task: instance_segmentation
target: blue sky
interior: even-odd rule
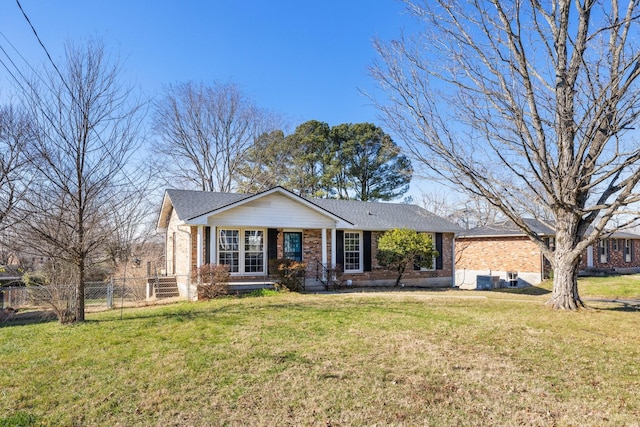
[[[402,4],[393,0],[352,0],[311,2],[286,0],[260,1],[207,1],[63,0],[57,1],[21,0],[22,5],[54,59],[60,62],[65,41],[93,37],[103,40],[107,48],[121,58],[128,77],[149,98],[160,92],[163,84],[190,81],[234,81],[262,107],[283,114],[295,125],[314,118],[335,125],[343,123],[371,122],[381,125],[376,111],[358,89],[372,90],[374,85],[366,70],[376,56],[371,44],[375,36],[387,41],[398,36],[409,21]],[[0,1],[0,46],[9,49],[8,39],[32,65],[42,64],[46,58],[14,0]],[[5,102],[11,91],[10,82],[0,67],[0,101]]]

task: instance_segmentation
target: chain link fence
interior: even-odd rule
[[[110,309],[118,307],[152,304],[169,299],[192,299],[194,292],[191,288],[188,277],[139,276],[141,277],[114,277],[105,281],[85,283],[85,308],[89,310],[94,309]],[[13,286],[0,288],[0,309],[46,306],[51,302],[74,304],[76,290],[74,285],[48,285],[46,286]]]

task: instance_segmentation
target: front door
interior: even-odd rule
[[[302,261],[302,232],[284,232],[284,258],[297,261]]]

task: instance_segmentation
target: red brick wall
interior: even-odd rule
[[[322,262],[322,230],[318,229],[305,229],[303,232],[303,260],[307,265],[307,278],[315,277],[317,262]],[[443,234],[443,269],[431,271],[407,271],[403,277],[410,278],[447,277],[451,277],[453,273],[452,258],[452,246],[453,234]],[[382,280],[395,278],[395,272],[390,272],[380,267],[376,260],[377,246],[377,239],[383,232],[372,232],[372,246],[371,250],[372,260],[372,271],[368,272],[348,274],[343,274],[343,279],[348,279],[360,281],[373,280]],[[327,234],[326,238],[327,250],[327,263],[330,264],[331,260],[331,230],[326,230]],[[279,230],[278,247],[278,256],[282,258],[282,230]]]
[[[609,249],[607,262],[600,262],[599,247],[599,242],[593,243],[593,268],[602,268],[606,269],[619,268],[631,268],[640,267],[640,254],[637,253],[640,249],[640,241],[632,239],[630,241],[633,247],[631,261],[626,263],[624,256],[624,239],[606,239]],[[580,265],[580,269],[587,269],[587,255],[586,250],[582,257]],[[618,240],[618,246],[617,250],[614,249],[614,240]]]
[[[541,253],[536,244],[526,237],[517,237],[479,238],[460,238],[456,240],[456,269],[481,270],[512,271],[540,272],[541,266]]]
[[[303,260],[307,265],[307,278],[315,277],[317,262],[322,262],[322,229],[303,229]],[[453,234],[443,234],[442,254],[443,258],[443,266],[442,270],[424,271],[408,270],[403,277],[410,278],[449,277],[453,276],[452,255],[452,246]],[[355,281],[378,280],[394,279],[397,273],[387,271],[378,264],[376,259],[377,247],[377,239],[383,232],[372,232],[372,246],[371,250],[372,260],[372,271],[353,274],[343,275],[344,280],[350,279]],[[192,269],[196,269],[197,255],[197,227],[193,226],[191,230],[191,263]],[[283,258],[283,229],[278,229],[278,239],[277,248],[278,258]],[[331,263],[331,231],[326,229],[327,263]],[[234,280],[242,280],[242,277],[235,276]],[[203,243],[203,259],[205,263],[204,256],[205,245]]]

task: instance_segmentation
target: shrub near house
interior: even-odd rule
[[[376,255],[379,264],[384,267],[397,271],[398,275],[394,285],[399,286],[402,277],[407,269],[415,266],[419,268],[431,269],[433,265],[433,259],[439,254],[433,247],[433,241],[430,235],[402,228],[388,231],[381,235],[378,241],[378,251]]]

